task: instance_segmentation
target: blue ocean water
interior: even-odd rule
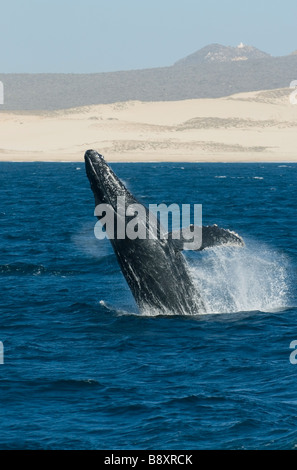
[[[198,253],[186,253],[192,274],[202,292],[208,311],[206,315],[176,316],[140,315],[120,270],[108,241],[98,241],[94,236],[94,200],[82,163],[0,163],[1,205],[0,209],[1,231],[0,283],[1,287],[0,338],[4,348],[4,363],[0,365],[0,448],[6,449],[294,449],[297,445],[297,365],[290,362],[291,342],[297,340],[296,275],[297,258],[296,239],[296,189],[297,165],[290,163],[257,164],[155,163],[113,164],[113,169],[142,203],[202,203],[204,225],[216,223],[239,233],[247,243],[244,248],[221,247]]]

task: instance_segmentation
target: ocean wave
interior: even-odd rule
[[[64,270],[53,268],[48,268],[41,264],[34,264],[18,262],[19,263],[15,263],[0,265],[0,275],[28,275],[39,276],[43,275],[60,276],[67,276],[75,274],[75,271],[71,270]]]

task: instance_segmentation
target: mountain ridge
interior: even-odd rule
[[[216,43],[211,44],[206,46],[187,56],[177,61],[174,65],[192,65],[207,62],[228,62],[246,60],[256,60],[271,57],[271,55],[252,46],[245,45],[241,42],[237,47],[230,46],[226,46]]]
[[[274,57],[251,46],[244,46],[233,48],[229,46],[209,45],[190,55],[170,66],[164,67],[125,71],[85,74],[0,74],[0,80],[4,85],[4,104],[0,105],[0,110],[53,110],[100,104],[105,104],[132,100],[147,101],[173,101],[200,98],[217,98],[237,93],[289,87],[291,82],[297,79],[297,54],[279,57]],[[216,54],[220,52],[228,56],[228,60],[222,60],[222,54],[211,60],[200,60],[205,52]],[[248,59],[231,60],[232,58],[245,57],[250,54]],[[198,60],[193,62],[193,54]]]

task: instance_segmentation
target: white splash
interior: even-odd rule
[[[207,313],[229,313],[247,311],[261,311],[266,312],[279,311],[289,306],[289,272],[287,259],[279,253],[262,245],[255,245],[242,248],[230,247],[218,247],[201,252],[199,260],[192,255],[190,260],[191,272],[206,305]]]

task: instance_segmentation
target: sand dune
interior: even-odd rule
[[[13,112],[1,111],[0,116],[0,161],[82,161],[85,150],[92,148],[104,154],[108,161],[297,161],[296,133],[297,127],[297,105],[291,104],[289,98],[292,90],[286,88],[274,90],[237,94],[225,98],[211,99],[198,99],[172,102],[142,102],[134,101],[105,105],[98,105],[51,112]]]

